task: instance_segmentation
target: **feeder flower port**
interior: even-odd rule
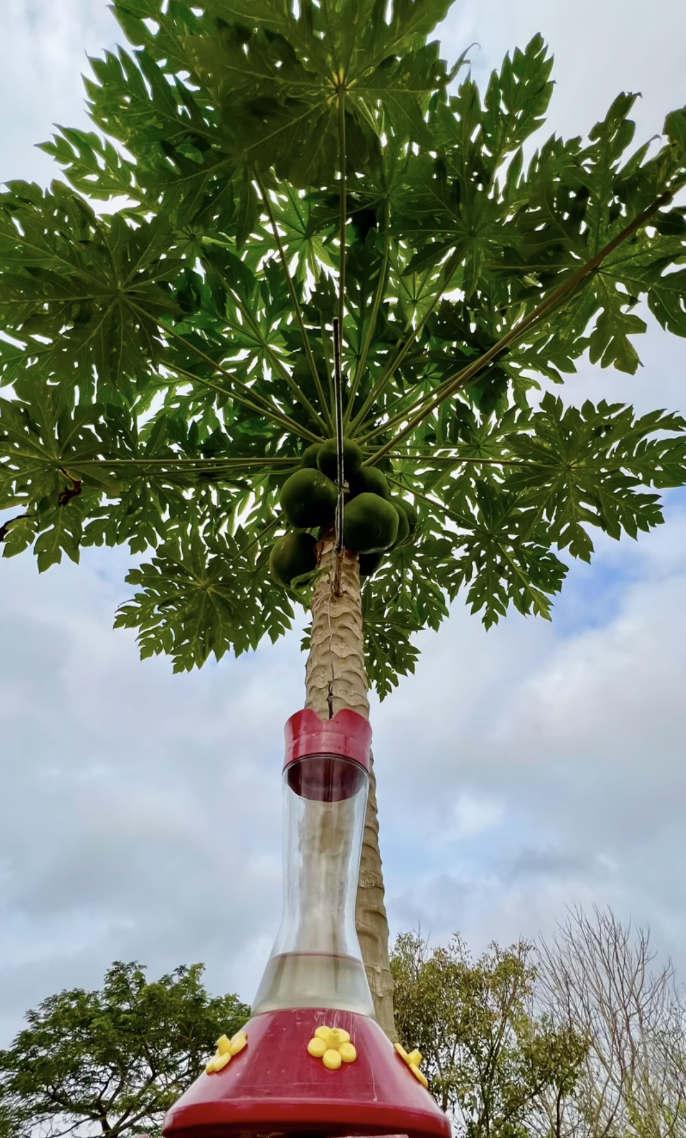
[[[207,1074],[217,1073],[224,1069],[228,1064],[233,1056],[239,1053],[247,1044],[247,1034],[243,1031],[239,1031],[230,1041],[226,1035],[221,1036],[217,1043],[217,1051],[206,1067]]]
[[[400,1044],[396,1042],[395,1047],[397,1052],[400,1056],[407,1064],[414,1075],[420,1081],[424,1087],[428,1089],[428,1081],[420,1068],[423,1057],[421,1053],[415,1049],[409,1055]]]
[[[330,1070],[336,1070],[344,1063],[353,1063],[357,1057],[357,1050],[350,1041],[350,1036],[348,1032],[342,1029],[328,1027],[323,1025],[316,1029],[314,1036],[310,1041],[307,1048],[310,1055],[317,1059],[321,1058],[325,1067]]]

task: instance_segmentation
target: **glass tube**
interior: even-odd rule
[[[369,780],[367,771],[355,761],[335,755],[317,753],[295,761],[284,770],[284,893],[282,922],[253,1006],[253,1014],[286,1008],[315,1007],[347,1010],[373,1016],[373,1004],[355,926],[355,909]]]

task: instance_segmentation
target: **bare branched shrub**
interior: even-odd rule
[[[620,1138],[631,1134],[641,1138],[680,1138],[686,1134],[686,1036],[683,1004],[676,989],[671,962],[656,968],[648,929],[621,923],[612,912],[595,910],[591,917],[576,908],[551,942],[539,944],[537,997],[556,1025],[569,1028],[585,1038],[589,1045],[583,1071],[571,1099],[566,1102],[566,1119],[557,1132],[595,1138]]]

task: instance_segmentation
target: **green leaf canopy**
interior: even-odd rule
[[[8,1049],[0,1051],[0,1125],[5,1121],[8,1138],[39,1130],[50,1138],[71,1134],[78,1138],[92,1134],[94,1127],[114,1138],[159,1131],[165,1112],[196,1078],[211,1055],[218,1036],[235,1034],[249,1018],[250,1009],[234,995],[210,997],[202,982],[204,965],[181,966],[153,983],[146,979],[145,968],[135,963],[116,962],[107,970],[101,990],[67,989],[45,1000],[25,1016],[27,1022]]]
[[[169,653],[180,670],[283,634],[311,585],[284,591],[268,574],[269,549],[287,527],[278,505],[280,489],[308,446],[334,435],[333,320],[342,316],[345,429],[363,448],[365,464],[385,470],[393,494],[413,504],[419,520],[411,540],[393,549],[363,589],[369,675],[383,697],[416,663],[412,634],[440,624],[459,592],[490,626],[513,606],[547,617],[572,557],[591,559],[593,526],[618,539],[662,522],[659,491],[686,483],[685,422],[663,411],[640,417],[624,405],[566,407],[550,392],[583,358],[633,374],[648,313],[667,331],[686,337],[686,219],[673,197],[686,182],[686,110],[668,115],[661,141],[633,148],[632,94],[620,95],[586,140],[550,137],[525,162],[522,145],[543,126],[551,90],[551,61],[540,35],[505,59],[482,95],[470,76],[443,61],[430,35],[449,9],[445,0],[299,0],[115,0],[114,9],[129,47],[93,61],[87,88],[94,133],[64,129],[45,147],[65,171],[49,190],[12,182],[0,198],[0,505],[5,556],[33,547],[41,570],[89,545],[128,543],[133,553],[149,555],[128,577],[137,590],[116,621],[139,630],[142,654]]]

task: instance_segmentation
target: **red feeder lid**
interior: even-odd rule
[[[355,761],[369,772],[372,731],[369,721],[352,709],[341,709],[329,720],[323,720],[312,708],[306,708],[293,715],[287,722],[285,728],[285,750],[284,769],[300,759],[315,755],[336,755]]]

